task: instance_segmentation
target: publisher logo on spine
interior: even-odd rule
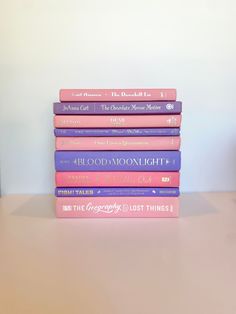
[[[169,110],[173,110],[174,108],[174,104],[170,103],[166,104],[166,109]]]

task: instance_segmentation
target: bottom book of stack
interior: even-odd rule
[[[167,218],[178,217],[179,213],[179,197],[173,196],[140,196],[125,196],[123,197],[105,196],[67,197],[56,197],[56,213],[58,218],[110,218],[129,218]]]

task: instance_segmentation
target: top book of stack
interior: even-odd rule
[[[82,101],[86,102],[97,101],[176,101],[176,89],[60,89],[60,102],[77,102]]]

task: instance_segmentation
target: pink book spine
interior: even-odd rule
[[[180,146],[180,137],[170,137],[167,136],[163,137],[87,137],[56,137],[56,150],[179,150]]]
[[[146,101],[144,100],[151,101],[176,101],[176,89],[167,89],[60,89],[60,102],[67,101],[110,101]]]
[[[179,201],[178,197],[124,197],[120,198],[114,197],[89,197],[85,198],[75,197],[58,197],[56,200],[56,214],[58,218],[171,218],[178,217],[179,213]]]
[[[55,128],[103,128],[107,127],[112,128],[128,128],[136,127],[140,128],[145,127],[151,128],[152,127],[180,127],[181,121],[181,115],[138,115],[134,116],[126,115],[104,115],[100,116],[74,115],[54,115],[54,124]]]
[[[140,187],[179,187],[180,181],[180,176],[179,172],[56,172],[55,176],[56,186],[59,187],[124,187],[133,187],[131,186]]]

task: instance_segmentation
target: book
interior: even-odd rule
[[[106,197],[110,196],[114,197],[131,196],[138,196],[136,197],[144,196],[149,197],[147,196],[160,197],[166,197],[168,196],[175,197],[179,196],[179,188],[168,188],[152,187],[148,188],[142,187],[132,187],[128,188],[122,187],[104,187],[106,188],[101,187],[95,188],[97,187],[89,187],[85,188],[81,187],[57,187],[55,190],[55,195],[58,197],[92,197],[90,196],[97,197]]]
[[[55,165],[56,171],[180,171],[180,151],[55,151]]]
[[[153,102],[155,101],[149,102],[144,102],[61,102],[54,102],[53,107],[54,114],[65,115],[71,115],[75,114],[84,115],[95,114],[93,115],[108,114],[170,114],[174,114],[181,113],[182,107],[182,102],[178,101],[169,102],[165,101]]]
[[[128,171],[122,172],[111,172],[56,172],[55,177],[55,182],[57,187],[179,187],[180,183],[180,176],[179,172],[132,172]]]
[[[106,128],[94,129],[96,128],[75,129],[69,128],[71,129],[61,129],[57,128],[53,130],[56,137],[78,137],[76,136],[83,137],[88,137],[92,136],[94,137],[105,136],[109,137],[122,136],[179,136],[180,134],[180,128],[115,128],[117,129]]]
[[[179,213],[179,197],[124,197],[120,198],[114,197],[88,197],[84,198],[78,197],[56,197],[56,214],[58,218],[171,218],[178,217]]]
[[[77,151],[84,150],[139,150],[179,150],[180,146],[180,137],[176,136],[174,137],[112,137],[88,137],[90,138],[82,137],[57,137],[55,145],[57,150],[79,150]]]
[[[57,188],[58,187],[121,187],[179,187],[179,181],[180,177],[179,172],[131,172],[126,172],[56,172],[55,179]]]
[[[138,115],[134,116],[130,115],[84,115],[54,115],[54,124],[55,128],[94,128],[92,127],[101,128],[137,128],[142,128],[140,127],[148,128],[155,127],[153,128],[162,127],[180,127],[181,121],[181,115]]]
[[[147,88],[145,89],[60,89],[60,102],[86,101],[147,101],[176,101],[176,89],[163,89]]]

